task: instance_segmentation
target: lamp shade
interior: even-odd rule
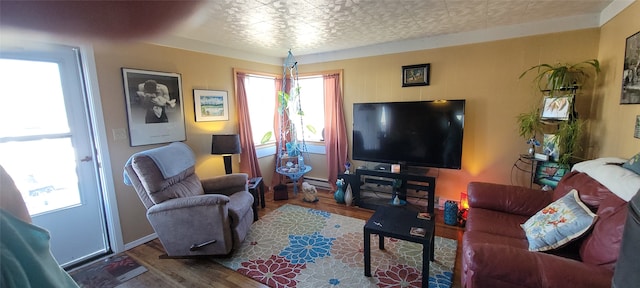
[[[212,135],[212,139],[211,154],[220,155],[237,154],[241,153],[241,149],[239,135],[235,134],[230,135]]]

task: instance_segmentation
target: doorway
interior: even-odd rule
[[[111,250],[107,230],[98,162],[96,156],[97,151],[92,131],[79,48],[62,45],[22,45],[6,46],[4,42],[0,59],[0,106],[0,120],[3,124],[0,129],[0,163],[9,173],[20,190],[35,224],[48,230],[51,235],[51,251],[60,265],[67,267],[92,258],[107,254]]]

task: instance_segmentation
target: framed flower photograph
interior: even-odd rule
[[[402,66],[402,87],[425,86],[429,85],[430,77],[430,64],[428,63],[426,64],[410,65],[406,66]]]
[[[211,90],[204,90],[194,89],[193,92],[194,96],[195,122],[214,121],[229,120],[228,94],[227,91]]]
[[[129,133],[130,145],[137,146],[182,141],[186,140],[186,134],[181,81],[181,75],[177,73],[150,71],[126,68],[122,68]]]

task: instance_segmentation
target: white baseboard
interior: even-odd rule
[[[135,240],[124,245],[125,251],[136,247],[145,243],[153,240],[157,238],[157,234],[155,233],[148,235],[139,239]]]

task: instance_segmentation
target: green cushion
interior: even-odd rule
[[[636,174],[640,174],[640,153],[639,153],[634,156],[630,158],[627,162],[623,163],[622,167],[630,170],[636,173]]]
[[[588,231],[595,221],[596,216],[580,199],[577,191],[573,189],[563,197],[550,204],[538,212],[521,225],[525,231],[529,244],[529,251],[545,251],[557,248],[579,237]]]

